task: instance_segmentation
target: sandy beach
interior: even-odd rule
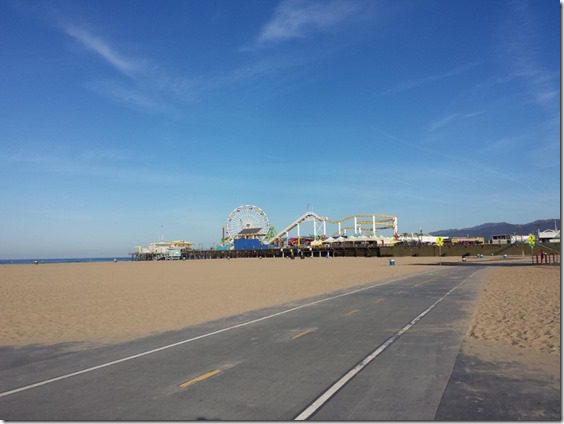
[[[561,399],[560,316],[560,266],[535,266],[529,265],[493,268],[487,273],[480,290],[473,316],[461,349],[461,362],[458,367],[455,383],[460,398],[459,405],[478,405],[476,419],[500,419],[500,410],[505,420],[558,420],[560,416]]]
[[[486,341],[497,342],[501,345],[519,347],[557,355],[560,353],[560,268],[556,266],[532,266],[528,264],[515,267],[499,267],[489,270],[486,281],[482,286],[477,305],[469,331],[469,336],[474,339]]]
[[[172,330],[257,309],[281,304],[342,289],[410,274],[429,271],[435,268],[424,263],[436,263],[437,258],[408,258],[396,258],[397,266],[389,267],[387,258],[309,258],[304,260],[276,259],[246,259],[163,262],[129,262],[25,265],[5,265],[0,268],[0,346],[14,346],[70,342],[97,343],[112,343]]]
[[[78,343],[99,344],[119,342],[172,330],[257,309],[286,303],[364,284],[436,269],[437,258],[396,258],[397,266],[389,267],[387,258],[310,258],[303,260],[277,259],[248,259],[159,262],[88,263],[68,264],[8,265],[0,266],[0,346],[21,346],[33,344]],[[560,352],[560,303],[559,268],[526,265],[515,267],[492,267],[487,271],[468,336],[476,340],[495,341],[512,346],[521,346],[555,354]],[[461,258],[443,258],[443,262],[459,262]]]

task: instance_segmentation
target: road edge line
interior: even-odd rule
[[[364,358],[319,396],[299,414],[294,419],[294,421],[301,421],[309,419],[313,415],[339,391],[343,387],[359,373],[363,369],[395,342],[398,338],[406,332],[433,309],[448,296],[463,284],[477,272],[474,272],[457,285],[451,289],[408,323],[398,331],[386,340],[373,351]]]

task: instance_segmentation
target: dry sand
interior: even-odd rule
[[[112,343],[172,330],[249,311],[290,302],[368,283],[436,269],[437,258],[406,258],[396,258],[397,266],[389,267],[387,258],[361,258],[255,259],[205,260],[170,262],[140,262],[21,265],[0,265],[0,346],[16,346],[72,342],[83,343]],[[468,334],[468,339],[490,345],[516,346],[552,354],[560,353],[560,270],[556,266],[524,266],[491,268],[487,273]],[[458,258],[443,258],[443,262],[460,262]]]
[[[494,416],[499,417],[499,408],[505,408],[508,419],[519,420],[558,420],[560,413],[561,366],[560,351],[560,268],[555,266],[534,266],[528,265],[491,269],[486,275],[470,326],[462,347],[462,353],[469,359],[463,362],[464,374],[469,376],[466,380],[456,381],[467,402],[473,402],[474,407],[484,411],[489,409]]]
[[[482,286],[477,306],[469,332],[471,338],[487,341],[497,342],[503,345],[515,346],[552,354],[560,354],[560,268],[556,266],[532,266],[527,263],[522,266],[510,267],[501,267],[489,270],[485,282]]]
[[[176,329],[257,309],[285,303],[363,284],[414,273],[433,270],[437,267],[417,264],[436,263],[437,258],[408,258],[396,258],[397,266],[389,267],[387,258],[360,258],[255,259],[206,260],[168,262],[139,262],[17,265],[0,265],[0,345],[9,346],[71,342],[102,343],[118,342]],[[445,260],[460,261],[459,257]]]

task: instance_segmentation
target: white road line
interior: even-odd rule
[[[266,316],[228,327],[184,340],[157,348],[91,367],[67,374],[45,380],[0,393],[0,398],[4,397],[66,379],[118,364],[172,348],[178,346],[235,329],[246,326],[279,316],[304,308],[324,302],[353,294],[371,289],[375,287],[384,285],[414,277],[414,275],[409,275],[364,287],[304,304],[282,311]],[[417,275],[422,275],[441,271],[431,270]]]
[[[401,329],[382,344],[355,366],[336,382],[298,415],[293,419],[299,421],[308,419],[344,386],[371,362],[391,345],[403,334],[416,324],[420,320],[455,290],[459,287],[466,281],[467,278],[451,289],[444,295],[427,308]]]

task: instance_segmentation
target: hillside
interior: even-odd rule
[[[525,235],[530,233],[537,234],[538,230],[554,229],[555,223],[558,230],[560,229],[560,219],[543,219],[524,224],[512,224],[504,222],[496,223],[487,223],[472,227],[459,229],[454,229],[440,230],[429,233],[432,235],[449,236],[453,237],[474,236],[482,236],[488,239],[493,235],[504,234],[510,234]]]

